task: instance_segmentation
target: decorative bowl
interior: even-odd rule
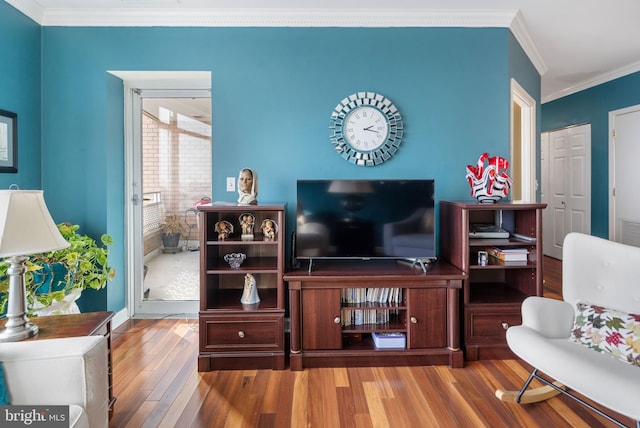
[[[229,264],[231,268],[236,269],[240,267],[243,262],[246,258],[246,255],[243,253],[229,253],[224,256],[224,260]]]
[[[484,204],[491,204],[499,202],[503,197],[504,196],[496,194],[490,195],[486,194],[486,192],[476,192],[474,196],[478,201],[479,203]]]
[[[507,175],[506,171],[508,167],[508,160],[497,156],[489,157],[489,153],[483,153],[475,166],[468,165],[466,177],[471,188],[471,195],[477,199],[479,203],[488,204],[498,203],[502,198],[506,197],[512,184],[512,179]]]

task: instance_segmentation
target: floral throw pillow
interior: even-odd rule
[[[596,351],[608,354],[613,357],[630,364],[640,367],[640,315],[627,313],[583,302],[578,302],[576,317],[571,336],[568,340],[587,346]]]

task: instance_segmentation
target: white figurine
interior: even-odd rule
[[[260,301],[256,284],[256,281],[252,274],[248,273],[245,276],[243,295],[242,294],[241,303],[244,304],[252,304],[259,303]]]

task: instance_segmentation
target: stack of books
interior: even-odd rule
[[[527,248],[517,247],[487,247],[486,250],[489,255],[503,262],[508,263],[527,263],[528,259],[528,254],[529,252]]]

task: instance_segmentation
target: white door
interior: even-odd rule
[[[134,224],[136,236],[142,237],[132,257],[136,260],[136,265],[143,265],[143,281],[136,284],[134,295],[135,315],[197,314],[199,306],[199,280],[198,215],[194,207],[198,200],[211,195],[211,157],[210,94],[208,90],[144,89],[134,92],[133,112],[138,129],[134,130],[134,151],[141,154],[133,169],[134,183],[140,183],[143,204],[137,204],[134,210],[141,209],[142,224]],[[161,241],[160,225],[167,214],[177,216],[177,223],[184,227],[177,248],[166,249]]]
[[[609,239],[635,246],[640,246],[640,203],[637,197],[638,190],[634,179],[640,157],[640,105],[612,112],[609,116],[610,135],[609,148]]]
[[[547,164],[543,169],[548,175],[542,178],[549,181],[542,187],[548,191],[544,201],[548,204],[546,217],[547,223],[543,225],[544,254],[562,260],[562,246],[565,236],[571,232],[591,233],[591,132],[590,123],[549,132],[547,136],[542,137],[547,141],[545,149],[544,159]]]

